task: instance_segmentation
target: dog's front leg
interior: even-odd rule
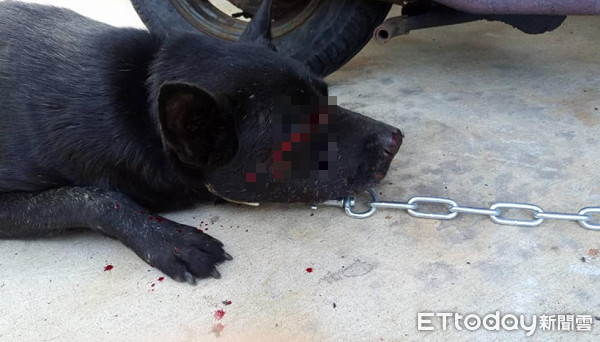
[[[131,248],[137,255],[169,276],[178,281],[186,281],[193,284],[196,277],[201,278],[210,276],[220,277],[215,265],[231,258],[222,248],[222,243],[194,227],[184,225],[153,215],[126,196],[118,192],[89,187],[65,187],[36,193],[8,193],[0,194],[0,238],[16,238],[46,235],[65,229],[87,227],[118,239]]]

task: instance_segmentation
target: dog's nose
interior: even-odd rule
[[[395,128],[393,131],[385,133],[381,133],[377,136],[383,149],[383,151],[391,157],[393,157],[398,151],[402,142],[403,137],[404,137],[401,131]]]

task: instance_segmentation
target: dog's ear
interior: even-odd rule
[[[198,87],[182,83],[166,83],[160,87],[158,102],[158,111],[162,134],[165,145],[173,151],[183,163],[203,169],[224,165],[237,153],[238,141],[233,121],[222,108],[210,93]]]
[[[253,42],[267,46],[272,49],[273,49],[271,33],[271,14],[272,0],[262,0],[262,2],[253,18],[250,22],[239,40],[245,42]]]

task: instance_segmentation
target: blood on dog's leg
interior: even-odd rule
[[[71,228],[89,228],[118,239],[133,250],[138,256],[176,280],[194,283],[196,277],[220,277],[215,267],[219,263],[232,258],[222,248],[222,243],[193,227],[180,224],[154,215],[121,193],[92,187],[65,187],[34,193],[8,193],[0,194],[0,238],[18,238],[40,236]]]

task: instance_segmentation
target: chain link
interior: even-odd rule
[[[369,209],[361,212],[354,209],[356,201],[355,197],[348,197],[344,199],[328,201],[313,205],[312,208],[316,210],[320,206],[331,206],[343,208],[348,216],[355,218],[369,218],[379,209],[397,209],[406,210],[410,216],[419,218],[443,220],[452,220],[460,214],[467,214],[488,216],[493,222],[503,225],[534,227],[541,225],[546,220],[562,220],[578,222],[583,227],[590,230],[600,231],[600,217],[597,224],[592,222],[592,214],[600,214],[600,207],[588,207],[581,209],[577,214],[554,212],[545,212],[541,207],[532,204],[505,202],[494,203],[488,208],[461,206],[451,199],[438,197],[412,197],[406,202],[380,201],[373,190],[366,190],[371,198],[367,205]],[[508,210],[515,211],[531,214],[531,219],[518,219],[506,217]],[[441,205],[444,211],[439,212],[427,211],[422,208],[425,204]]]

